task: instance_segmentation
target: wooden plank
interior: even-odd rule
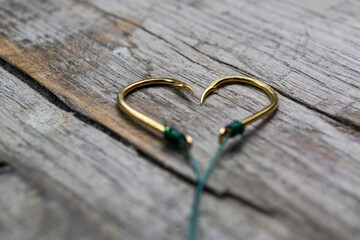
[[[47,192],[37,188],[30,183],[14,170],[3,170],[1,167],[0,173],[0,238],[9,240],[26,239],[31,240],[46,239],[50,240],[71,239],[105,239],[95,224],[92,224],[77,213],[76,209],[69,209],[65,207],[50,194]]]
[[[283,95],[320,112],[334,119],[350,125],[358,130],[360,126],[360,87],[358,66],[360,62],[360,58],[355,53],[360,50],[358,42],[360,35],[360,18],[351,10],[360,8],[360,2],[355,0],[349,1],[303,1],[296,3],[290,0],[280,1],[276,0],[268,1],[218,1],[214,0],[202,1],[196,4],[186,1],[147,1],[142,4],[132,1],[119,1],[109,0],[106,5],[100,0],[84,1],[90,2],[99,10],[130,21],[135,23],[140,22],[139,27],[168,42],[177,51],[194,60],[195,64],[206,65],[208,69],[208,77],[212,78],[228,74],[228,72],[245,72],[267,81]],[[211,64],[211,60],[215,60],[232,67],[231,70]],[[198,55],[205,55],[201,59]]]
[[[0,100],[4,105],[0,112],[0,153],[4,161],[8,162],[24,176],[37,186],[52,194],[67,207],[76,209],[90,222],[94,222],[105,234],[96,239],[124,239],[180,239],[184,236],[187,216],[190,208],[193,186],[165,171],[146,160],[131,147],[127,146],[89,125],[79,120],[70,113],[59,109],[18,79],[0,68],[1,83],[0,88]],[[268,239],[299,239],[303,236],[316,236],[317,232],[310,229],[308,232],[299,231],[296,226],[273,217],[230,198],[220,198],[205,194],[203,201],[203,214],[202,223],[204,230],[204,239],[215,239],[261,238],[266,235]],[[0,209],[6,208],[7,204],[0,200]],[[37,211],[29,208],[24,217],[30,217],[31,210]],[[331,233],[321,232],[320,237]],[[21,207],[20,203],[14,203],[15,206]],[[74,225],[74,229],[84,227]],[[53,231],[62,231],[62,228]]]
[[[124,115],[120,115],[116,106],[115,97],[118,89],[133,81],[148,77],[166,76],[182,80],[193,86],[198,94],[214,77],[242,73],[234,67],[230,53],[236,54],[236,61],[245,56],[247,60],[240,67],[263,79],[282,92],[279,112],[269,121],[252,131],[238,150],[235,142],[231,152],[224,156],[209,185],[212,190],[241,200],[264,212],[280,214],[283,218],[295,225],[305,222],[323,233],[335,233],[342,237],[348,234],[359,236],[359,133],[356,128],[359,117],[356,111],[357,101],[356,82],[352,81],[354,73],[352,66],[348,69],[336,61],[343,61],[350,66],[356,65],[347,52],[357,48],[352,43],[340,58],[322,59],[326,66],[317,66],[320,73],[311,72],[309,76],[298,71],[312,70],[311,62],[292,61],[290,48],[296,48],[293,37],[301,38],[301,32],[286,32],[290,35],[272,34],[266,37],[257,30],[258,40],[245,31],[243,41],[251,47],[241,55],[235,41],[242,36],[224,39],[196,21],[195,17],[202,17],[221,32],[233,30],[227,29],[217,16],[208,17],[210,8],[217,14],[224,8],[213,2],[193,6],[182,3],[172,5],[164,3],[151,8],[153,3],[148,2],[135,6],[130,2],[122,2],[121,9],[117,3],[108,1],[110,9],[77,1],[49,2],[45,4],[34,1],[24,3],[4,1],[2,8],[5,16],[2,21],[6,29],[0,50],[1,56],[30,75],[53,92],[73,109],[99,122],[132,143],[143,153],[184,177],[192,178],[191,172],[183,160],[183,156],[165,148],[156,137],[141,129]],[[146,90],[131,96],[130,102],[149,115],[164,116],[159,118],[189,132],[195,139],[194,151],[204,167],[216,144],[217,129],[235,119],[239,119],[261,107],[267,101],[262,95],[248,88],[231,87],[213,96],[201,107],[196,106],[199,100],[187,95],[188,100],[174,92],[164,88]],[[333,38],[322,47],[316,48],[320,37],[316,37],[302,59],[300,47],[298,57],[304,61],[314,54],[319,58],[320,49],[335,47],[334,54],[341,54],[340,43],[355,38],[346,31],[343,39],[335,44]],[[335,70],[348,82],[340,84],[330,92],[336,81],[329,79],[329,86],[320,82],[327,80],[326,75],[320,72],[329,67]],[[309,19],[313,13],[294,4],[286,14],[289,21],[296,22],[293,16]],[[254,53],[270,51],[278,39],[281,51],[275,52],[288,61],[280,62],[277,57],[264,59]],[[233,20],[240,22],[251,19],[256,7],[244,2],[244,16],[249,18]],[[184,9],[192,16],[186,16],[183,23],[174,12],[176,6]],[[270,44],[269,49],[255,49],[261,39]],[[264,21],[255,18],[253,29],[263,29]],[[326,110],[319,102],[323,101],[333,102],[338,98],[341,103],[330,104]],[[197,32],[215,42],[210,44],[199,40]],[[228,7],[236,13],[241,7],[232,2]],[[283,2],[276,11],[284,10],[290,4]],[[276,78],[294,70],[279,83]],[[216,59],[212,49],[217,49],[222,59]],[[260,9],[264,17],[270,5],[265,4],[265,9]],[[313,24],[319,24],[319,17],[314,13]],[[343,120],[353,128],[342,126],[338,120]],[[346,89],[348,96],[340,95],[339,89]],[[314,11],[324,11],[319,3]],[[325,17],[324,25],[334,21]],[[259,65],[255,65],[253,59],[259,60]],[[129,14],[129,9],[133,9],[134,15]],[[322,33],[321,25],[316,34]],[[102,9],[109,11],[115,15],[106,13]],[[223,113],[216,109],[227,109]],[[341,17],[342,11],[335,10]],[[346,109],[350,109],[350,114],[346,114]],[[221,46],[228,47],[220,51]]]

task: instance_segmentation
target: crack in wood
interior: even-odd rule
[[[13,167],[8,164],[8,163],[0,161],[0,174],[7,172],[13,171],[14,170]]]
[[[185,175],[181,172],[173,169],[168,168],[155,158],[143,151],[135,145],[132,144],[110,129],[102,124],[89,118],[77,111],[72,109],[65,102],[61,101],[58,97],[45,87],[43,86],[30,76],[15,66],[9,63],[5,59],[0,58],[0,65],[7,71],[18,78],[26,84],[31,88],[43,96],[47,100],[56,106],[65,111],[71,113],[79,120],[99,130],[115,140],[120,142],[125,145],[133,148],[138,154],[146,159],[150,162],[155,165],[161,169],[170,173],[177,178],[187,183],[188,184],[195,185],[195,181]],[[260,213],[271,216],[275,214],[274,210],[265,208],[237,195],[233,194],[230,192],[219,192],[211,187],[207,186],[205,188],[205,192],[217,197],[218,198],[229,198],[238,201],[244,205],[249,207],[255,210]]]
[[[345,126],[357,131],[360,131],[360,125],[358,125],[349,119],[343,118],[345,117],[335,116],[320,109],[310,105],[303,101],[299,99],[295,98],[276,87],[272,86],[279,94],[295,102],[300,105],[325,116]],[[139,24],[133,21],[123,17],[121,17],[113,13],[105,11],[92,3],[88,2],[81,1],[82,3],[87,5],[104,14],[106,14],[132,24],[151,35],[163,41],[172,47],[171,48],[186,59],[192,62],[208,69],[207,67],[191,59],[190,57],[186,56],[175,49],[173,44],[161,36],[151,31]],[[184,44],[192,49],[198,53],[203,55],[221,64],[229,67],[248,76],[260,79],[259,77],[234,65],[220,60],[194,47],[183,41],[179,40]],[[290,71],[297,71],[295,68]]]
[[[120,146],[131,152],[118,162],[128,161],[134,164],[116,176],[106,168],[105,159],[97,162],[96,168],[88,168],[83,172],[72,172],[71,178],[77,181],[88,171],[94,170],[99,175],[93,182],[101,182],[101,175],[117,190],[122,176],[127,171],[136,171],[141,164],[147,164],[147,168],[156,168],[158,173],[173,177],[188,188],[190,193],[194,183],[193,175],[183,156],[164,147],[161,141],[139,128],[118,111],[115,99],[119,86],[130,83],[133,79],[126,79],[132,74],[137,78],[161,73],[174,74],[193,84],[197,90],[206,85],[208,75],[218,75],[228,71],[253,76],[251,65],[245,61],[245,71],[235,68],[238,64],[225,57],[218,60],[216,54],[203,48],[204,42],[200,40],[197,44],[185,44],[181,36],[165,35],[150,23],[142,27],[142,21],[134,20],[126,14],[117,14],[138,22],[137,27],[125,19],[121,21],[110,16],[111,9],[105,9],[105,14],[95,11],[90,7],[82,19],[88,22],[104,19],[103,23],[91,24],[91,28],[81,27],[76,34],[66,31],[66,44],[37,44],[23,39],[18,46],[12,46],[14,39],[10,39],[8,47],[4,47],[4,58],[18,69],[20,75],[14,80],[13,91],[5,86],[5,92],[0,94],[11,105],[3,110],[5,123],[14,116],[23,121],[19,126],[29,126],[27,116],[18,111],[12,111],[11,104],[27,111],[32,109],[32,124],[42,123],[45,115],[57,122],[63,118],[55,115],[59,112],[64,115],[65,128],[70,138],[80,134],[67,127],[69,117],[80,130],[87,129],[93,132],[94,138],[89,139],[88,134],[81,138],[83,144],[76,149],[69,145],[69,155],[81,150],[77,156],[82,159],[88,152],[81,146],[89,146],[93,155],[107,152],[111,147],[98,147],[106,141],[97,138],[104,135],[118,150]],[[336,239],[347,239],[344,230],[357,235],[357,210],[359,198],[356,192],[358,169],[356,138],[360,132],[319,112],[327,106],[326,97],[303,103],[300,85],[294,80],[286,89],[275,81],[282,78],[286,81],[292,78],[292,73],[321,87],[330,75],[322,74],[324,79],[290,64],[275,74],[255,70],[255,74],[266,80],[266,76],[273,76],[268,80],[284,92],[278,90],[283,99],[282,106],[274,116],[278,120],[269,122],[266,132],[259,134],[254,141],[253,149],[237,147],[226,151],[232,161],[227,161],[226,155],[206,188],[207,196],[216,195],[225,204],[230,198],[238,208],[244,205],[253,212],[258,212],[273,221],[278,220],[290,226],[293,232],[306,232],[305,227],[320,236],[343,236]],[[36,157],[20,164],[22,158],[27,160],[28,152],[36,153],[38,145],[34,144],[27,131],[18,132],[16,128],[11,128],[11,123],[4,128],[10,137],[24,136],[27,148],[23,156],[10,155],[22,149],[17,144],[2,152],[11,154],[3,160],[13,163],[17,170],[25,172],[22,166],[36,162]],[[233,107],[234,113],[239,109],[251,112],[254,108],[239,103],[240,94],[233,90],[227,90],[213,96],[220,102]],[[155,105],[170,110],[166,105],[170,98],[144,91],[134,102],[134,106],[144,106],[155,95]],[[67,143],[67,134],[60,142],[49,133],[41,134],[44,128],[31,128],[37,138],[52,147],[62,147],[63,142]],[[198,127],[196,122],[209,116],[209,112],[201,110],[212,105],[210,100],[200,111],[200,115],[185,124],[193,127],[194,136],[204,136],[210,140],[210,135]],[[206,140],[199,148],[194,148],[203,168],[211,146]],[[109,60],[87,58],[85,54],[79,59],[68,59],[79,50],[87,50],[91,56],[98,55],[97,46]],[[98,29],[105,23],[112,26],[113,22],[132,30],[130,35],[123,35],[123,30],[110,35],[114,28]],[[337,110],[336,101],[328,115],[347,118],[357,123],[357,119],[347,115],[342,116]],[[207,122],[204,128],[213,130],[213,123],[218,122],[227,116],[219,115]],[[170,56],[176,62],[168,66],[181,70],[174,73],[168,70],[165,59]],[[41,104],[55,112],[42,115],[44,111],[31,108]],[[33,85],[33,91],[19,79],[23,71],[28,74],[28,86]],[[155,42],[143,45],[138,39],[141,34]],[[51,151],[45,150],[44,160],[51,162],[59,157],[51,157]],[[191,105],[178,113],[196,113],[197,109]],[[252,105],[261,106],[258,95],[252,95]],[[116,218],[107,218],[106,222],[127,224]],[[195,68],[185,72],[180,68],[182,63]],[[58,161],[53,161],[54,168],[65,172]],[[37,96],[36,102],[31,100],[25,89]],[[271,152],[262,158],[264,144]],[[345,108],[353,103],[345,100],[339,105]],[[160,61],[152,61],[152,53],[158,54]],[[54,131],[63,131],[46,123],[42,126],[47,126]],[[86,178],[81,189],[89,191]],[[174,116],[175,121],[184,122],[184,117]],[[163,187],[157,192],[165,195],[167,189]],[[110,159],[118,159],[123,153],[113,155]],[[140,191],[139,185],[133,185],[133,191]],[[53,172],[49,167],[41,175]],[[94,212],[102,210],[91,204]],[[92,74],[100,74],[95,79],[92,83]],[[32,168],[35,173],[42,164]],[[3,71],[10,79],[15,76]],[[92,37],[87,41],[82,41],[87,35]],[[155,47],[165,47],[168,51],[163,51]],[[287,62],[277,62],[279,68]],[[91,161],[83,159],[82,163],[86,165]],[[79,201],[87,202],[86,198],[79,197]],[[72,12],[83,12],[82,7]],[[310,96],[312,91],[306,87],[306,91]],[[157,113],[150,108],[148,114]],[[62,105],[65,112],[60,110],[58,104]],[[307,105],[313,106],[320,109],[310,109]],[[120,74],[122,67],[126,70],[124,74]],[[69,47],[66,53],[60,49]],[[268,54],[262,48],[260,54]],[[37,8],[36,2],[29,7]],[[295,87],[300,91],[292,94]],[[150,176],[144,183],[154,179]],[[117,42],[113,40],[117,37],[122,39]],[[43,176],[37,180],[42,184]],[[46,13],[46,19],[53,17]],[[74,156],[68,156],[71,163]],[[169,115],[177,112],[169,110]],[[252,143],[247,138],[244,143]],[[350,112],[357,108],[353,105]],[[139,157],[139,162],[132,162]],[[91,83],[97,85],[92,89]],[[103,207],[109,204],[98,204]],[[123,63],[128,58],[129,63]],[[297,226],[303,226],[299,231]],[[34,173],[26,172],[29,176]]]
[[[354,129],[352,130],[360,131],[360,125],[358,125],[352,121],[348,119],[337,116],[335,116],[320,110],[320,109],[305,103],[305,102],[293,97],[285,92],[276,87],[272,86],[279,94],[295,102],[300,105],[305,107],[316,112],[325,116],[345,126]],[[204,55],[221,64],[225,65],[234,69],[250,77],[255,77],[253,78],[261,79],[261,78],[251,73],[239,68],[234,65],[228,63],[215,58],[212,56],[201,51],[190,45],[185,42],[183,42],[184,44],[193,49],[199,53]],[[293,69],[290,71],[298,71],[294,69]],[[302,72],[302,74],[306,74],[304,73]],[[310,77],[309,75],[306,76]]]
[[[73,112],[73,110],[48,89],[30,76],[17,67],[0,57],[0,66],[2,66],[4,70],[5,70],[18,78],[28,86],[40,94],[46,99],[50,102],[55,105],[62,110],[66,111],[67,112]]]

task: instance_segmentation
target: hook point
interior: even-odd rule
[[[202,106],[204,99],[206,96],[205,97],[206,92],[203,92],[202,96],[201,94],[200,103]]]
[[[219,89],[216,88],[214,87],[209,86],[211,87],[206,88],[203,92],[200,99],[200,103],[202,104],[206,97],[211,93]]]

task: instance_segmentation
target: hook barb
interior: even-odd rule
[[[174,85],[176,88],[184,90],[190,92],[195,95],[195,93],[194,89],[190,86],[182,82],[178,82],[180,83],[177,83]]]

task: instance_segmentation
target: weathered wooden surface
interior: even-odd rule
[[[91,173],[90,169],[74,169],[73,178],[58,179],[50,174],[59,171],[57,167],[46,168],[32,158],[25,162],[22,158],[26,151],[38,152],[30,145],[20,152],[13,143],[1,149],[28,178],[43,184],[38,175],[40,170],[49,180],[48,187],[67,204],[71,195],[79,191],[87,195],[76,199],[89,207],[82,208],[85,215],[89,212],[96,223],[105,223],[111,238],[124,231],[131,238],[141,238],[148,235],[156,239],[176,236],[180,238],[190,200],[190,189],[183,181],[193,178],[191,170],[182,155],[165,148],[160,138],[143,129],[119,112],[115,99],[118,90],[132,81],[150,77],[169,77],[181,80],[193,86],[197,94],[196,98],[167,88],[147,89],[132,95],[128,101],[145,113],[167,122],[188,133],[194,138],[194,152],[204,167],[216,146],[218,128],[235,119],[239,119],[261,108],[268,100],[260,93],[248,87],[231,86],[208,98],[203,106],[199,106],[198,98],[202,90],[216,77],[237,74],[250,74],[267,82],[280,93],[280,107],[276,114],[268,121],[251,129],[243,140],[234,141],[223,156],[208,185],[209,195],[217,194],[224,197],[213,201],[230,209],[223,212],[212,205],[212,220],[223,217],[229,219],[218,226],[206,225],[212,229],[207,238],[219,239],[221,233],[224,238],[256,238],[247,232],[262,229],[264,236],[276,238],[357,239],[360,235],[360,151],[359,70],[359,1],[303,1],[299,2],[287,1],[106,1],[2,1],[0,6],[1,24],[0,56],[51,91],[69,111],[76,112],[75,116],[88,124],[97,122],[99,130],[109,132],[115,145],[122,141],[135,147],[141,158],[133,150],[126,156],[134,162],[128,170],[147,160],[161,167],[157,174],[164,174],[164,181],[175,174],[178,178],[174,185],[155,187],[165,195],[160,203],[148,200],[142,208],[142,229],[138,235],[128,229],[140,219],[122,220],[123,211],[134,213],[126,206],[113,213],[101,200],[104,195],[88,190],[86,178],[68,188],[54,187],[55,183],[68,186],[75,178]],[[151,217],[147,208],[158,208],[174,196],[181,196],[182,206],[172,210],[172,214],[183,214],[173,222],[159,216],[159,228],[145,224]],[[43,160],[50,164],[56,164],[58,155],[52,153],[59,143],[69,152],[68,160],[83,157],[82,164],[89,164],[88,152],[64,143],[66,138],[71,139],[72,133],[67,130],[62,142],[54,141]],[[106,192],[114,207],[123,204],[125,199],[141,190],[134,186],[123,193]],[[109,164],[94,175],[94,186],[102,188],[102,179],[113,177],[113,181],[120,181],[122,175],[114,176]],[[31,123],[37,125],[43,119],[61,119],[58,113],[47,115],[35,108],[34,113],[40,117]],[[255,216],[266,220],[250,224],[242,214],[245,209]],[[239,213],[245,228],[239,228],[229,215],[231,211]],[[93,144],[86,138],[92,138],[87,127],[79,137],[87,144]],[[28,114],[12,112],[20,122],[24,122]],[[112,146],[95,139],[97,145],[104,145],[104,153]],[[47,139],[40,135],[38,140],[40,145]],[[4,120],[1,125],[7,130],[9,122]],[[97,146],[92,154],[97,154],[102,149]],[[151,189],[152,182],[141,179]],[[188,189],[184,195],[178,185]],[[104,159],[111,159],[116,155],[105,155]],[[16,127],[23,130],[29,123]],[[76,125],[78,120],[72,117],[71,122]],[[273,229],[262,227],[276,224]],[[46,101],[47,95],[38,101]],[[25,139],[35,134],[30,132]],[[67,168],[63,174],[69,174]],[[34,171],[21,170],[30,168]]]
[[[7,166],[6,170],[0,171],[0,203],[0,238],[9,240],[24,239],[30,240],[49,239],[99,239],[104,238],[103,234],[98,230],[96,225],[92,224],[81,216],[76,214],[75,208],[70,211],[55,199],[48,193],[35,187],[15,171],[10,170]]]
[[[181,239],[184,234],[185,223],[191,201],[192,187],[147,161],[132,148],[117,141],[100,131],[75,118],[73,114],[62,110],[47,101],[25,84],[2,70],[1,75],[3,80],[0,97],[5,106],[0,115],[0,120],[5,127],[1,128],[0,150],[4,160],[9,162],[24,175],[29,175],[36,184],[51,192],[72,208],[78,208],[86,218],[103,230],[105,236],[115,239]],[[204,199],[204,216],[202,223],[209,231],[204,235],[209,239],[254,238],[268,235],[270,239],[291,238],[296,234],[289,230],[287,224],[255,210],[233,199],[220,199],[207,195]],[[252,228],[252,221],[257,222],[258,227]]]

